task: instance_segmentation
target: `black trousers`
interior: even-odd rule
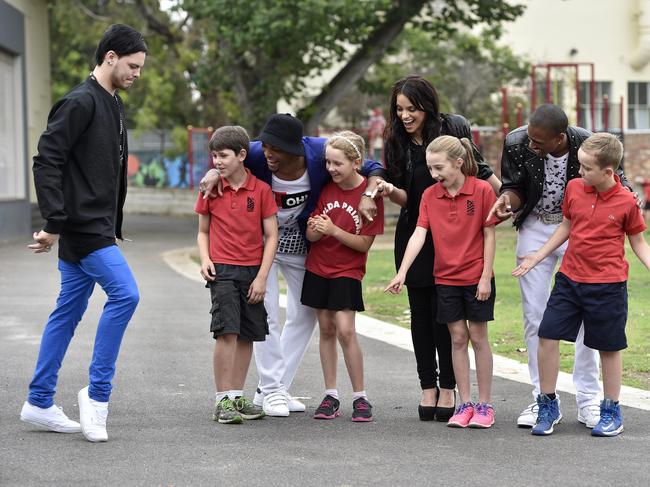
[[[436,289],[433,285],[425,287],[412,287],[407,286],[408,296],[411,312],[411,332],[419,379],[422,390],[434,388],[438,385],[442,388],[453,389],[456,385],[452,362],[450,333],[446,324],[436,323],[437,307]]]

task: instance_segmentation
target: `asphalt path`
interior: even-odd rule
[[[291,390],[294,395],[306,396],[307,412],[235,425],[220,425],[211,420],[214,393],[211,368],[213,342],[208,331],[209,290],[172,270],[162,259],[162,252],[195,245],[196,225],[194,219],[128,215],[125,225],[131,241],[122,247],[140,286],[141,301],[123,342],[109,410],[108,443],[90,444],[79,434],[67,435],[40,431],[19,421],[19,414],[33,369],[42,330],[59,288],[55,254],[31,255],[22,241],[0,245],[0,486],[75,485],[137,486],[244,485],[256,486],[475,485],[521,486],[530,485],[650,485],[650,412],[624,406],[625,432],[617,438],[593,438],[578,420],[574,397],[562,393],[563,421],[551,437],[539,438],[514,425],[518,413],[531,400],[529,385],[495,377],[493,391],[497,422],[490,430],[462,430],[447,428],[444,424],[419,422],[417,415],[419,392],[413,353],[380,341],[360,337],[365,356],[366,388],[375,410],[374,423],[351,423],[351,391],[341,356],[339,367],[339,386],[343,415],[332,421],[315,421],[311,417],[324,392],[316,336],[307,353]],[[98,287],[69,348],[59,379],[56,401],[73,418],[78,418],[76,392],[85,385],[96,324],[106,296]],[[250,394],[257,380],[253,364],[246,388]]]

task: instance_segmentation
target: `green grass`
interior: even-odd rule
[[[494,269],[497,289],[497,299],[495,305],[495,321],[489,324],[490,340],[492,344],[493,352],[525,363],[527,359],[526,345],[523,339],[523,330],[520,294],[517,280],[510,275],[514,266],[515,256],[516,234],[513,228],[508,224],[497,227],[497,249]],[[626,331],[629,346],[623,353],[623,384],[650,390],[650,302],[647,298],[650,287],[650,274],[627,245],[625,253],[630,266],[628,286],[629,301],[628,306],[629,313]],[[410,324],[408,310],[408,302],[405,290],[398,296],[383,293],[383,290],[395,274],[392,250],[371,250],[368,260],[367,273],[364,279],[364,300],[367,315],[408,328]],[[571,372],[573,365],[573,344],[562,342],[560,347],[561,355],[561,369],[566,372]],[[650,232],[646,232],[646,240],[650,240]]]

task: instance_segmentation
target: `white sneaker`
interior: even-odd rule
[[[600,406],[597,404],[589,404],[580,408],[579,407],[578,418],[578,422],[585,424],[586,427],[592,429],[597,425],[600,419]]]
[[[88,395],[88,386],[78,392],[78,400],[80,419],[81,431],[87,440],[93,442],[104,442],[108,440],[106,424],[108,413],[108,402],[101,402],[91,399]]]
[[[530,428],[534,427],[537,421],[538,411],[538,404],[535,402],[526,407],[519,416],[517,420],[517,426],[519,427]],[[559,395],[555,394],[558,401],[558,408],[561,404]]]
[[[538,404],[535,402],[526,407],[519,416],[517,420],[517,427],[525,427],[532,428],[536,424],[538,413]]]
[[[290,396],[288,392],[285,392],[287,399],[288,404],[288,408],[290,412],[305,412],[306,408],[305,404],[301,402],[295,398],[291,396]]]
[[[288,408],[290,412],[305,412],[306,408],[305,404],[304,404],[297,399],[293,397],[287,392],[279,391],[284,393],[287,398]],[[258,389],[255,394],[253,399],[253,403],[258,406],[263,407],[264,398],[264,394]]]
[[[33,405],[25,401],[20,414],[21,421],[34,425],[43,429],[61,433],[77,433],[82,431],[79,423],[71,420],[67,417],[61,408],[55,405],[48,408],[41,408]]]
[[[263,410],[267,416],[284,417],[288,417],[290,413],[288,405],[287,393],[283,391],[277,391],[264,396],[263,403]]]

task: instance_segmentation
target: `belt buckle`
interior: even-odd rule
[[[548,225],[555,224],[560,224],[563,218],[563,214],[561,213],[541,213],[537,214],[538,219],[544,224]]]

